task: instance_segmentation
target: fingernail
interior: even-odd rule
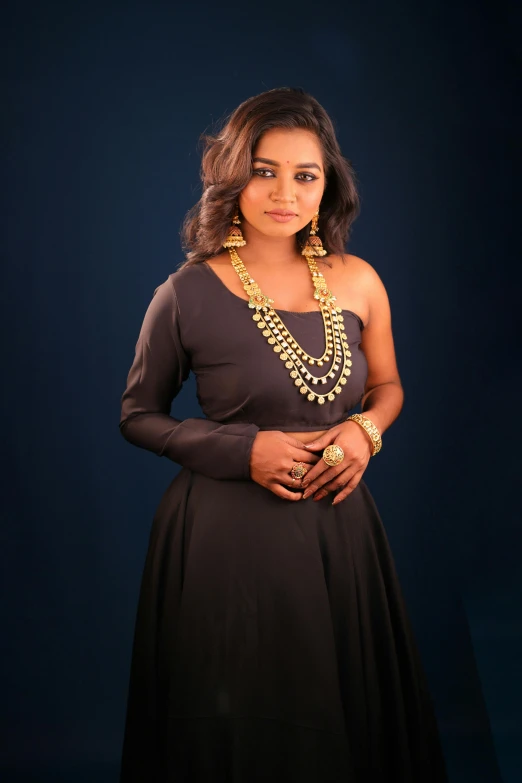
[[[305,447],[311,447],[315,446],[315,442],[313,442],[305,444]]]
[[[305,499],[311,495],[312,494],[310,490],[311,489],[307,489],[304,493],[303,495],[303,499]]]

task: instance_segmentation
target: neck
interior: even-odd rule
[[[272,237],[262,234],[244,221],[241,227],[244,238],[247,243],[246,246],[237,248],[238,254],[247,268],[265,267],[277,268],[306,264],[305,258],[300,254],[294,234],[288,237]]]

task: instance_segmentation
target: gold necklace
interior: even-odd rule
[[[336,298],[326,286],[326,282],[313,257],[308,256],[307,260],[314,287],[314,298],[319,301],[323,320],[325,337],[325,349],[320,358],[313,357],[302,348],[288,330],[273,308],[274,300],[262,293],[258,285],[248,272],[234,247],[228,247],[232,265],[238,275],[249,298],[248,307],[256,311],[252,317],[268,343],[284,362],[295,385],[309,402],[316,401],[320,404],[334,401],[346,383],[351,371],[351,354],[344,329],[342,309],[335,305]],[[313,390],[309,385],[327,384],[329,378],[334,380],[338,372],[340,376],[333,389],[323,394]],[[331,357],[331,365],[324,375],[316,376],[305,365],[322,367]]]

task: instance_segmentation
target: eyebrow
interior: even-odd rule
[[[280,164],[276,161],[270,159],[259,157],[254,157],[252,162],[257,162],[264,163],[278,167]],[[321,171],[320,167],[317,163],[313,162],[309,162],[307,163],[302,163],[296,164],[296,168],[315,168]]]

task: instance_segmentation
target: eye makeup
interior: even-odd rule
[[[308,172],[298,172],[298,176],[302,175],[310,178],[311,179],[302,180],[300,181],[308,182],[317,181],[318,177]],[[271,169],[260,168],[256,168],[258,169],[253,169],[253,173],[263,172],[267,172],[274,173],[269,171]],[[260,175],[263,178],[273,178],[271,177],[267,177]]]

